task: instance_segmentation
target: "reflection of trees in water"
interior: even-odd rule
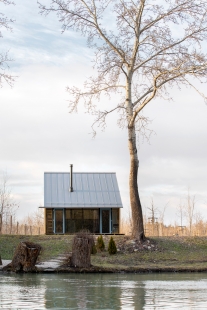
[[[160,309],[176,309],[180,308],[189,309],[206,309],[206,295],[207,279],[206,275],[202,274],[172,274],[155,274],[147,275],[143,282],[145,286],[145,309],[155,310]],[[200,281],[203,280],[205,279],[205,281]]]
[[[117,279],[116,275],[104,274],[99,274],[101,275],[96,275],[97,277],[95,281],[96,286],[90,288],[92,289],[90,293],[91,294],[91,298],[93,301],[93,305],[94,309],[120,309],[120,302],[121,290],[119,284],[117,284]]]
[[[66,274],[62,275],[51,275],[51,280],[46,282],[47,284],[47,288],[45,292],[45,304],[46,308],[52,308],[56,307],[58,308],[81,309],[128,309],[137,310],[143,308],[145,300],[144,293],[145,295],[144,287],[137,285],[137,281],[131,281],[128,274],[127,277],[127,282],[124,275],[106,274]]]
[[[0,309],[44,309],[44,303],[45,305],[44,298],[45,286],[42,280],[41,275],[33,274],[23,274],[14,274],[4,275],[6,274],[1,275],[0,286]]]
[[[8,275],[2,274],[0,278],[0,309],[4,308],[13,309],[46,309],[94,309],[141,310],[148,309],[152,310],[161,308],[166,309],[173,309],[181,307],[187,309],[206,309],[206,300],[207,278],[206,274],[105,274],[42,274],[12,274]]]
[[[150,305],[150,309],[152,310],[156,310],[157,308],[157,294],[156,290],[151,290],[153,291],[149,290],[151,291],[147,291],[146,298],[146,303],[149,308],[149,304]]]
[[[145,302],[145,289],[144,284],[140,281],[136,281],[132,280],[134,276],[135,275],[132,275],[132,279],[129,279],[129,275],[127,275],[127,281],[121,281],[120,284],[121,291],[120,302],[120,309],[140,310],[144,308]]]
[[[87,309],[87,301],[88,303],[87,296],[87,291],[86,286],[88,285],[82,285],[79,290],[76,291],[76,297],[78,309]]]

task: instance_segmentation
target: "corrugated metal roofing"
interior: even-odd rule
[[[70,184],[70,173],[66,173],[44,172],[44,208],[108,208],[123,208],[115,172],[114,173],[73,173],[73,192],[69,192]]]

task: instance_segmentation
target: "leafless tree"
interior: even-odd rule
[[[35,212],[34,213],[34,225],[36,225],[38,227],[44,227],[44,209],[37,208],[39,209]]]
[[[2,87],[3,82],[5,82],[12,86],[14,81],[14,76],[10,75],[8,72],[9,67],[8,62],[9,62],[13,59],[9,58],[8,51],[1,51],[0,54],[0,87]],[[0,12],[0,28],[12,31],[12,29],[11,25],[14,21],[14,20],[7,18],[4,14]],[[12,2],[8,0],[0,0],[0,4],[9,5],[14,5],[14,2]],[[0,38],[2,38],[3,37],[2,32],[0,29]]]
[[[158,217],[155,216],[158,210],[154,205],[154,201],[152,197],[151,200],[151,207],[146,208],[150,211],[150,217],[148,217],[149,222],[151,223],[152,229],[152,234],[153,236],[158,233]]]
[[[169,201],[170,202],[169,200],[164,206],[165,207],[161,210],[159,210],[159,221],[164,224],[164,219],[166,210],[169,205]]]
[[[169,200],[164,206],[164,207],[161,211],[160,209],[158,210],[159,214],[159,230],[162,237],[163,234],[164,222],[165,214],[166,210],[169,205],[169,201],[170,202]]]
[[[180,227],[180,230],[183,236],[183,232],[185,228],[185,226],[183,224],[184,219],[186,214],[185,205],[180,202],[178,206],[177,207],[177,211],[176,215],[177,215],[179,219],[179,224],[181,224],[177,226]]]
[[[155,212],[156,214],[158,210],[154,205],[154,201],[152,197],[151,200],[151,207],[146,208],[150,211],[150,217],[148,217],[148,218],[153,225],[159,220],[157,219],[159,218],[155,217]]]
[[[194,223],[194,233],[199,236],[201,236],[205,235],[205,225],[203,219],[203,217],[201,213],[197,211],[194,215],[195,220]]]
[[[44,232],[44,209],[40,208],[38,208],[38,210],[34,212],[30,213],[19,221],[18,224],[18,233],[27,234],[27,233],[34,234],[43,234]],[[16,230],[17,232],[17,229]]]
[[[138,158],[136,132],[143,132],[149,119],[142,115],[143,108],[155,98],[171,99],[168,91],[170,87],[183,85],[192,87],[205,97],[195,86],[195,80],[206,81],[207,55],[203,45],[207,37],[207,0],[108,0],[104,1],[96,0],[51,0],[49,5],[39,4],[41,13],[46,15],[52,12],[56,13],[62,26],[63,32],[72,29],[79,32],[87,38],[88,45],[95,50],[94,66],[97,70],[97,75],[88,78],[82,90],[76,87],[68,87],[67,89],[70,94],[70,112],[76,111],[79,103],[83,102],[88,112],[95,115],[95,121],[92,127],[96,125],[105,126],[107,115],[116,110],[120,116],[118,125],[128,129],[128,144],[130,159],[129,189],[133,223],[133,236],[143,241],[144,238],[143,218],[137,183],[139,162]],[[101,111],[97,104],[103,94],[110,99],[112,94],[116,94],[110,102],[111,109]]]
[[[192,234],[192,230],[193,222],[195,214],[195,203],[196,203],[195,199],[195,195],[192,196],[190,193],[190,192],[188,189],[188,194],[186,198],[186,203],[185,208],[186,216],[188,223],[189,228],[189,232],[190,236]]]
[[[180,225],[182,227],[183,225],[183,221],[185,216],[185,212],[184,208],[185,210],[184,204],[182,204],[181,201],[177,207],[177,211],[176,215],[178,216]]]
[[[11,216],[14,216],[18,206],[14,201],[12,195],[10,187],[9,189],[8,177],[6,173],[3,173],[2,179],[0,185],[0,234],[2,234],[2,230],[4,222],[6,223],[6,227]]]

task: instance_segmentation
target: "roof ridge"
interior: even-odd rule
[[[116,172],[74,172],[73,170],[73,174],[116,174]],[[66,172],[44,172],[44,174],[48,174],[46,173],[51,174],[67,174],[69,173],[70,175],[70,171]]]

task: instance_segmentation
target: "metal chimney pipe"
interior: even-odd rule
[[[71,163],[70,168],[70,192],[73,192],[73,166]]]

